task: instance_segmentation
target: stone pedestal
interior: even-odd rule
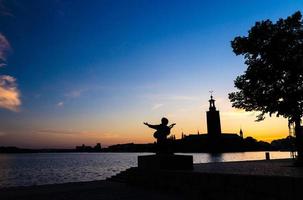
[[[167,154],[161,155],[155,154],[157,155],[138,156],[138,167],[139,169],[158,170],[191,170],[193,167],[193,156],[187,155],[179,155]]]

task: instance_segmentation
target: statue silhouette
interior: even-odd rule
[[[143,123],[150,128],[155,129],[156,131],[153,135],[157,140],[157,154],[168,153],[168,150],[167,137],[170,133],[170,131],[176,124],[174,123],[168,126],[169,121],[168,120],[167,118],[163,117],[161,120],[161,124],[157,125],[152,125],[146,122]]]

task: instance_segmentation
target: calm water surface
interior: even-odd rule
[[[148,153],[38,153],[36,154],[0,154],[0,187],[38,185],[60,183],[99,180],[103,180],[126,169],[137,165],[137,155],[148,155]],[[229,161],[254,160],[261,160],[265,158],[265,152],[245,152],[243,153],[226,153],[214,155],[203,153],[189,154],[194,156],[194,163],[222,162]],[[272,159],[285,158],[290,158],[290,152],[270,152]]]

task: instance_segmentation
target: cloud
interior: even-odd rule
[[[20,104],[21,106],[20,93],[17,87],[16,80],[14,77],[7,75],[0,75],[0,108],[2,108],[17,112],[19,109]],[[11,49],[10,43],[8,41],[5,36],[0,33],[0,68],[6,66],[7,64],[7,55]]]
[[[13,17],[14,16],[11,11],[5,4],[5,0],[0,0],[0,15],[4,16],[8,16]]]
[[[73,135],[79,135],[84,134],[88,137],[89,136],[93,136],[98,135],[98,137],[103,138],[118,138],[121,136],[117,134],[107,133],[101,133],[103,134],[96,132],[87,131],[85,130],[79,131],[71,129],[60,129],[62,130],[54,129],[40,129],[42,130],[38,130],[34,131],[34,133],[43,134],[56,134]]]
[[[35,131],[37,133],[45,133],[60,134],[80,134],[85,133],[85,132],[70,130],[72,129],[68,130],[59,130],[47,129],[44,129]]]
[[[20,104],[21,106],[20,93],[18,89],[17,90],[16,80],[14,77],[6,75],[1,75],[0,78],[0,108],[2,108],[17,112],[19,109]]]
[[[108,133],[104,133],[99,135],[101,136],[99,137],[106,139],[118,138],[122,137],[118,134]]]
[[[75,90],[70,92],[66,94],[65,95],[65,96],[71,98],[75,98],[80,97],[82,93],[84,90]]]
[[[63,107],[64,106],[64,102],[62,101],[60,102],[58,102],[57,105],[59,107]]]
[[[178,96],[171,96],[170,99],[173,100],[181,100],[179,101],[187,100],[185,101],[199,100],[199,98],[194,96],[182,96],[176,95]]]
[[[6,66],[7,56],[11,49],[10,43],[8,41],[5,36],[0,33],[0,67]]]
[[[6,133],[1,131],[0,132],[0,136],[2,136],[6,135]]]
[[[241,118],[245,116],[255,116],[257,115],[256,112],[246,112],[245,110],[239,109],[233,109],[233,110],[222,112],[221,113],[222,116],[233,117],[237,117]]]
[[[200,99],[196,96],[177,95],[173,95],[159,94],[147,94],[142,97],[153,100],[157,100],[162,101],[160,100],[167,101],[195,101]]]
[[[163,104],[156,104],[152,106],[152,110],[155,110],[163,106]]]

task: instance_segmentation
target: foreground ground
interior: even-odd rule
[[[124,183],[113,182],[109,181],[91,181],[93,182],[72,183],[38,186],[10,188],[0,190],[0,200],[18,200],[16,199],[24,200],[68,200],[100,200],[104,199],[109,200],[137,200],[141,199],[146,200],[151,200],[155,199],[159,200],[182,199],[187,199],[172,192],[155,190],[150,189],[146,189],[139,187],[130,186]]]
[[[303,182],[303,167],[294,167],[292,159],[286,159],[282,160],[229,162],[223,163],[217,163],[195,164],[192,171],[139,171],[135,168],[128,170],[129,172],[122,173],[111,180],[133,180],[132,184],[123,183],[111,181],[99,181],[59,184],[51,185],[8,188],[0,189],[0,200],[17,199],[27,200],[28,199],[36,200],[40,199],[53,200],[71,199],[76,200],[84,200],[105,199],[112,200],[116,199],[133,200],[141,199],[148,200],[155,199],[159,200],[182,199],[223,199],[244,199],[248,200],[253,199],[300,199],[301,189]]]
[[[199,173],[220,174],[229,174],[255,176],[263,176],[280,177],[284,177],[303,178],[303,167],[298,167],[294,165],[295,161],[292,159],[278,159],[276,160],[269,160],[247,161],[225,162],[218,163],[214,163],[196,164],[195,163],[193,172]]]

